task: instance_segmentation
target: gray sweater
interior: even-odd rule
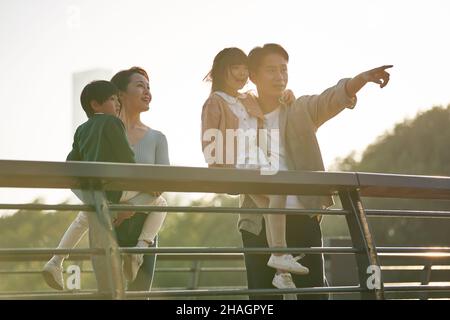
[[[165,136],[162,132],[153,129],[149,129],[142,139],[136,144],[132,146],[135,156],[136,163],[145,164],[170,165],[169,157],[168,152],[168,145],[167,140]],[[145,193],[141,193],[128,201],[131,204],[137,205],[142,204],[147,204],[151,202],[156,198],[151,195]]]

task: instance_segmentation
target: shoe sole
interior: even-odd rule
[[[295,294],[284,294],[283,296],[283,300],[298,300],[297,295]]]
[[[54,278],[51,272],[44,270],[42,273],[44,279],[48,286],[49,286],[54,289],[61,291],[62,291],[65,289],[59,285]]]
[[[286,268],[286,266],[275,265],[271,264],[272,265],[267,264],[267,266],[268,266],[275,269],[282,270],[285,272],[287,272],[300,275],[305,275],[309,274],[309,269],[306,268],[302,270],[294,269],[290,269]]]
[[[297,287],[290,288],[292,287],[286,287],[274,285],[276,284],[272,282],[272,284],[275,288],[280,289],[294,289]]]

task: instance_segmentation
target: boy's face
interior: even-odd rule
[[[286,88],[288,80],[288,74],[287,63],[286,59],[282,56],[278,54],[272,53],[264,57],[256,73],[251,75],[251,79],[255,84],[259,93],[265,95],[272,96],[281,97]]]
[[[112,95],[112,96],[102,103],[101,104],[96,101],[95,100],[91,102],[91,105],[95,112],[96,113],[101,113],[108,114],[116,116],[118,116],[118,115],[120,108],[120,104],[117,95]]]

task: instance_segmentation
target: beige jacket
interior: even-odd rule
[[[215,163],[208,163],[207,155],[205,155],[205,159],[209,166],[210,167],[222,167],[235,168],[237,160],[237,138],[233,137],[233,143],[227,143],[226,134],[227,129],[239,130],[239,121],[238,119],[228,106],[227,102],[220,96],[212,92],[211,94],[204,104],[202,112],[202,128],[201,132],[202,146],[202,150],[205,154],[205,148],[212,142],[207,139],[204,139],[205,133],[208,129],[219,129],[223,138],[223,154],[217,158],[221,159]],[[253,117],[257,118],[258,124],[258,128],[262,128],[264,119],[264,115],[260,109],[255,97],[248,94],[243,94],[238,97],[240,101],[246,109],[248,114]],[[226,154],[233,151],[234,157],[234,161],[227,164]],[[227,145],[229,147],[234,146],[234,150],[227,150]],[[211,154],[216,157],[215,151]]]
[[[324,166],[316,134],[317,129],[324,123],[346,108],[353,108],[356,104],[356,98],[347,97],[346,84],[349,79],[342,79],[334,86],[327,89],[319,95],[301,96],[290,106],[280,106],[279,122],[280,134],[285,146],[288,170],[301,170],[324,171]],[[217,101],[220,97],[216,96],[213,103],[208,99],[203,109],[202,118],[202,133],[204,128],[212,128],[214,124],[216,129],[238,128],[238,121],[224,100]],[[256,234],[261,233],[263,214],[240,214],[237,228]],[[316,209],[330,206],[334,204],[332,197],[328,196],[299,196],[300,203],[307,209]],[[258,118],[258,124],[263,124],[263,115],[255,97],[247,94],[244,104],[249,114]],[[256,207],[252,200],[247,196],[242,196],[241,207]]]

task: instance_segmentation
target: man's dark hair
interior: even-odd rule
[[[269,43],[264,45],[263,47],[256,47],[251,50],[248,56],[249,64],[249,73],[256,73],[261,65],[263,60],[267,55],[272,54],[278,54],[285,58],[288,63],[289,59],[289,56],[287,52],[281,45],[273,43]]]
[[[112,83],[108,81],[104,80],[97,80],[91,82],[83,88],[80,97],[80,101],[83,108],[86,113],[88,118],[92,117],[95,113],[91,106],[91,102],[95,101],[100,104],[104,103],[107,100],[112,96],[117,94],[118,90],[116,86]]]
[[[111,82],[121,91],[126,91],[127,87],[130,82],[130,77],[134,74],[139,74],[143,75],[149,82],[149,77],[146,71],[143,69],[139,67],[133,67],[131,68],[126,70],[122,70],[118,72],[112,77]]]
[[[243,65],[248,66],[248,58],[246,54],[240,49],[235,47],[226,48],[221,51],[215,56],[212,67],[210,71],[203,80],[212,82],[211,92],[218,91],[223,91],[225,87],[225,81],[227,72],[231,66],[236,65]]]

